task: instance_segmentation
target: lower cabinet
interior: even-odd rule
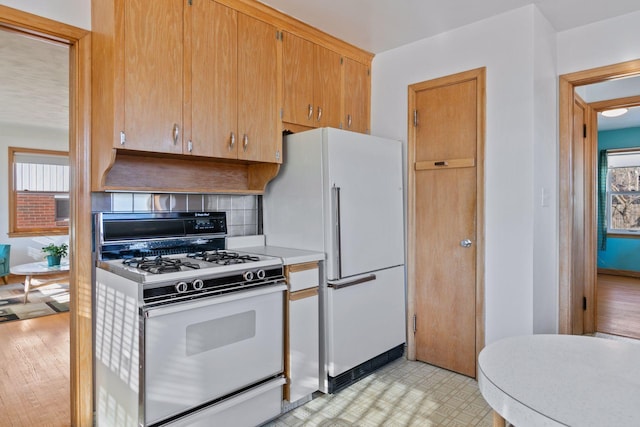
[[[289,382],[284,389],[284,400],[295,402],[311,394],[319,389],[319,300],[318,292],[319,274],[317,262],[287,266],[287,276],[290,290],[288,300],[287,321],[288,327],[285,372]]]

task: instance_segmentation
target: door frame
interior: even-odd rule
[[[573,308],[571,304],[573,291],[572,282],[572,257],[573,247],[572,236],[574,211],[572,201],[572,197],[574,189],[573,176],[575,166],[572,157],[574,92],[576,87],[601,82],[618,78],[640,75],[640,60],[632,60],[625,62],[566,74],[559,76],[559,233],[559,304],[558,331],[562,334],[572,334],[573,328],[572,320],[573,316]],[[593,245],[594,250],[589,251],[584,268],[594,276],[597,269],[597,254]],[[596,223],[596,210],[592,203],[587,208],[586,214],[589,221],[585,223],[585,227]],[[588,315],[594,320],[595,304],[587,304]],[[593,193],[596,187],[594,182],[586,181],[591,187],[587,191]],[[594,240],[596,235],[595,229],[591,226],[590,240]],[[585,164],[584,170],[592,169],[593,164]],[[595,132],[592,125],[591,135]]]
[[[477,99],[476,192],[476,251],[475,334],[476,360],[485,343],[485,284],[484,280],[485,272],[484,264],[485,256],[485,217],[484,206],[485,200],[484,189],[485,173],[484,169],[486,98],[486,67],[482,67],[410,85],[408,89],[408,134],[407,157],[407,309],[407,359],[416,361],[416,350],[414,330],[414,316],[416,312],[415,256],[416,240],[415,234],[416,224],[415,211],[416,207],[415,162],[415,154],[416,134],[414,124],[415,96],[418,91],[433,87],[473,80],[477,81]]]
[[[583,298],[586,299],[588,309],[578,312],[572,311],[572,334],[585,334],[594,332],[594,312],[592,308],[595,294],[595,269],[586,254],[592,255],[596,253],[596,247],[595,234],[587,231],[596,229],[596,188],[593,184],[597,174],[597,158],[594,144],[597,140],[597,118],[590,104],[583,100],[575,91],[573,97],[574,114],[576,106],[583,110],[582,121],[577,131],[577,138],[572,140],[571,151],[575,148],[574,142],[580,142],[582,146],[582,171],[581,178],[583,194],[574,196],[572,205],[576,206],[580,197],[584,210],[572,212],[582,219],[583,228],[576,227],[571,237],[578,235],[582,238],[576,243],[575,248],[582,252],[573,254],[572,260],[587,260],[582,264],[572,264],[572,274],[581,271],[584,284],[582,288],[582,298],[571,298],[573,306],[584,306]],[[573,117],[573,131],[575,131],[575,117]],[[572,180],[579,176],[573,173]],[[572,151],[572,158],[577,154]],[[577,217],[571,217],[573,221]],[[574,288],[575,293],[579,291]],[[575,167],[579,169],[577,163]]]
[[[0,27],[28,35],[69,45],[69,156],[71,177],[69,238],[70,242],[70,422],[73,426],[93,426],[92,295],[91,214],[90,171],[90,121],[91,93],[90,88],[91,66],[90,58],[91,46],[91,35],[89,31],[5,6],[0,5]]]

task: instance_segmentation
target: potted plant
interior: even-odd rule
[[[68,252],[68,245],[65,243],[58,245],[51,243],[50,244],[42,248],[42,250],[46,255],[47,262],[49,267],[54,266],[60,265],[61,258],[67,256]]]

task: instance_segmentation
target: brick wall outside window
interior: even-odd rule
[[[55,221],[56,214],[55,205],[55,195],[51,193],[40,193],[18,192],[17,195],[16,224],[18,229],[37,229],[61,227],[65,227],[69,224],[65,221]]]

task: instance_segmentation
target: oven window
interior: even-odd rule
[[[245,312],[207,321],[187,326],[186,332],[186,352],[187,356],[191,356],[222,347],[254,337],[256,333],[256,312],[253,310]]]

